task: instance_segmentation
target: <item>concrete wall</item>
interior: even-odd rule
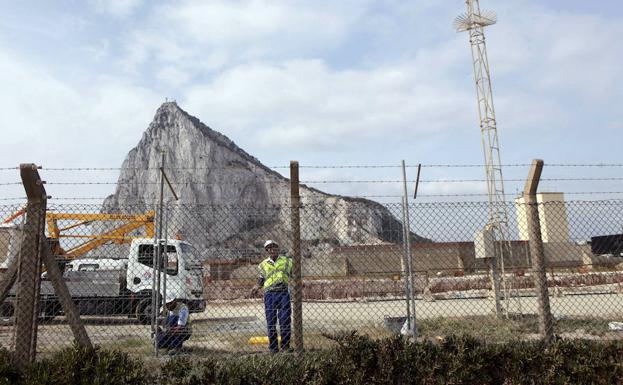
[[[589,245],[580,245],[570,242],[545,242],[543,243],[547,267],[573,267],[582,265],[586,259],[590,260],[592,255],[591,250]]]
[[[412,264],[414,272],[443,272],[450,273],[458,271],[468,272],[488,270],[488,266],[485,260],[475,258],[474,242],[449,242],[447,243],[424,243],[412,245]],[[365,246],[339,247],[334,250],[335,255],[346,259],[348,266],[348,275],[354,275],[385,276],[399,274],[403,271],[403,249],[401,245],[368,245]],[[544,243],[545,254],[548,267],[568,267],[581,265],[584,258],[590,255],[590,247],[576,245],[570,242]],[[531,268],[528,241],[510,241],[511,251],[505,255],[504,264],[506,269],[519,269],[526,270]]]
[[[302,258],[302,269],[303,277],[307,277],[311,278],[316,277],[343,277],[347,275],[347,264],[346,259],[342,256],[338,256],[331,254],[327,255],[324,255],[313,258]],[[233,266],[227,279],[257,279],[259,275],[258,264],[250,264],[242,266]]]
[[[465,266],[469,266],[474,257],[473,251],[473,247],[469,247],[471,243],[457,242],[455,243],[436,243],[416,245],[412,249],[412,267],[415,272],[438,271],[464,270]]]
[[[353,276],[382,277],[391,277],[400,276],[403,271],[403,245],[387,244],[380,245],[369,245],[336,247],[333,252],[312,258],[303,258],[303,276],[310,278],[323,278]],[[411,251],[413,271],[417,273],[423,272],[452,274],[458,272],[487,271],[488,267],[484,260],[475,258],[474,242],[449,242],[447,243],[419,243],[412,245]],[[587,245],[580,246],[570,242],[550,242],[544,244],[547,267],[572,267],[597,262]],[[529,243],[525,241],[511,241],[511,254],[506,255],[504,259],[506,271],[516,269],[527,270],[531,268],[529,252]],[[258,273],[256,262],[243,265],[220,266],[220,265],[211,266],[212,270],[218,266],[218,270],[228,270],[227,274],[215,275],[212,279],[257,279]]]
[[[348,264],[347,259],[342,256],[337,255],[330,253],[332,254],[326,254],[312,258],[302,258],[302,272],[304,277],[345,277],[348,273]]]
[[[230,274],[229,279],[236,280],[246,279],[247,280],[257,280],[259,276],[259,271],[257,265],[249,265],[245,266],[236,267]]]
[[[332,254],[336,257],[346,258],[348,275],[388,276],[399,275],[403,272],[404,249],[402,245],[388,244],[375,245],[347,246],[335,248]],[[472,242],[451,242],[447,243],[416,243],[411,246],[412,267],[415,272],[436,271],[448,271],[469,269],[474,267],[474,248]]]
[[[330,255],[332,259],[341,259],[345,261],[346,267],[346,274],[352,276],[366,275],[369,276],[383,276],[399,274],[401,271],[402,251],[403,249],[401,245],[387,244],[376,244],[374,245],[344,246],[335,248]]]

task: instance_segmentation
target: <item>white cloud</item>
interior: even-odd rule
[[[231,65],[268,58],[293,58],[312,55],[339,47],[349,37],[365,9],[365,4],[344,7],[338,3],[327,6],[306,2],[228,1],[214,1],[208,2],[188,0],[154,7],[144,21],[123,38],[126,53],[122,61],[130,69],[150,64],[152,58],[161,63],[192,69],[197,73],[225,68]]]
[[[110,52],[110,42],[107,38],[102,38],[97,42],[93,44],[86,47],[85,51],[89,58],[94,61],[103,61],[109,58]]]
[[[0,127],[6,130],[1,144],[4,162],[9,165],[24,162],[44,163],[49,166],[54,165],[104,164],[119,165],[128,150],[137,142],[161,100],[150,90],[110,77],[94,77],[90,84],[82,86],[58,79],[46,72],[45,68],[31,65],[19,56],[0,47],[0,80],[6,92],[0,93],[0,103],[6,108],[0,116]]]
[[[529,88],[536,94],[544,94],[551,98],[551,93],[564,93],[560,98],[579,98],[593,102],[621,95],[622,87],[611,87],[623,74],[620,64],[623,60],[623,47],[617,38],[623,34],[623,25],[620,19],[613,17],[557,12],[543,8],[541,4],[533,5],[527,4],[523,7],[519,8],[505,4],[500,22],[487,32],[490,43],[489,51],[491,60],[493,75],[505,81],[513,81],[523,89]]]
[[[88,0],[90,5],[99,13],[109,14],[115,17],[123,18],[127,17],[131,15],[139,8],[144,4],[144,0]]]
[[[158,71],[157,75],[156,75],[159,80],[169,85],[176,87],[182,86],[187,83],[190,79],[192,75],[188,71],[184,71],[180,69],[173,66],[166,66]]]
[[[350,21],[356,17],[356,13],[348,16],[336,14],[336,7],[324,7],[316,3],[300,2],[271,2],[254,0],[241,2],[223,1],[204,2],[200,1],[185,1],[181,3],[162,7],[156,14],[164,24],[176,26],[186,39],[216,46],[248,45],[249,41],[269,43],[270,40],[288,41],[296,45],[314,44],[313,40],[325,42],[329,39],[339,39],[347,32]]]
[[[295,60],[278,66],[259,63],[236,67],[224,72],[211,83],[205,86],[191,88],[184,99],[184,105],[218,127],[245,133],[254,137],[256,145],[270,147],[276,142],[297,148],[338,148],[350,143],[354,146],[363,141],[380,138],[400,140],[413,135],[435,135],[438,131],[449,130],[466,117],[466,112],[461,110],[461,105],[470,104],[471,98],[470,90],[458,92],[425,68],[426,74],[419,74],[418,60],[400,65],[380,67],[375,69],[338,71],[330,69],[324,62],[317,60]]]

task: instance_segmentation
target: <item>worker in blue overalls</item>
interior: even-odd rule
[[[159,332],[157,344],[158,348],[163,348],[169,350],[175,350],[180,349],[185,341],[189,339],[192,333],[190,322],[190,313],[187,305],[180,301],[172,294],[168,293],[166,297],[165,312],[166,317],[165,328]]]
[[[263,247],[269,256],[259,264],[259,279],[257,284],[252,291],[252,295],[256,295],[261,287],[264,289],[264,301],[269,343],[269,350],[274,353],[279,351],[279,343],[277,333],[277,320],[279,323],[279,329],[281,337],[281,351],[289,351],[290,346],[291,328],[291,304],[288,284],[292,273],[292,259],[284,255],[279,255],[279,246],[274,240],[267,240]]]

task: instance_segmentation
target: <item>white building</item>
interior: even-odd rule
[[[569,229],[568,220],[564,198],[564,193],[558,192],[542,192],[536,194],[539,212],[539,216],[542,239],[544,243],[565,242],[569,242]],[[519,236],[520,240],[528,240],[527,213],[527,207],[523,196],[515,199]]]

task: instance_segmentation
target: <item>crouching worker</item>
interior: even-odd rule
[[[185,341],[189,339],[192,333],[191,326],[190,328],[189,310],[186,304],[176,299],[176,297],[170,294],[167,294],[165,309],[166,321],[164,329],[165,330],[159,329],[157,344],[158,348],[163,348],[168,350],[175,349],[180,349]]]

